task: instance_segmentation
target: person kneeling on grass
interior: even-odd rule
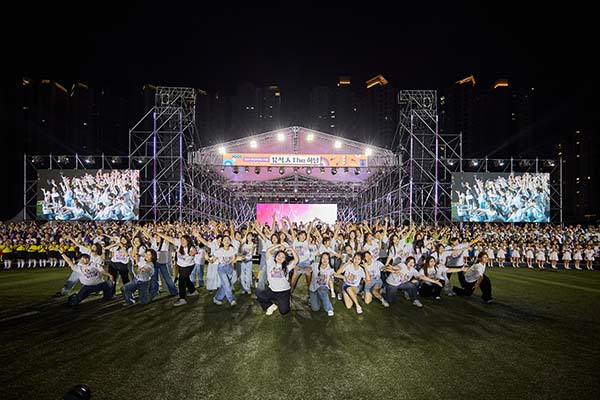
[[[406,297],[417,307],[423,307],[422,303],[417,298],[418,292],[416,280],[420,280],[432,283],[441,288],[444,286],[439,280],[435,280],[428,277],[421,271],[414,269],[415,257],[409,256],[404,264],[402,263],[396,266],[386,266],[383,270],[391,272],[386,279],[386,283],[385,292],[388,302],[392,304],[396,302],[396,294],[398,290],[402,290],[406,293]]]
[[[442,287],[427,281],[419,287],[419,294],[423,297],[433,297],[437,300],[441,300],[441,291],[447,280],[447,274],[457,272],[465,272],[469,269],[465,266],[458,268],[447,268],[444,264],[439,264],[434,256],[428,256],[422,270],[425,275],[431,279],[439,281],[442,285]]]
[[[309,288],[310,305],[313,312],[318,312],[322,306],[327,313],[329,317],[334,315],[333,307],[328,294],[331,293],[331,297],[335,298],[334,286],[333,281],[333,276],[335,272],[330,265],[330,256],[328,252],[323,252],[319,259],[319,263],[313,263],[312,268],[312,273],[311,282]]]
[[[257,293],[257,300],[267,315],[272,315],[278,308],[281,315],[289,314],[290,308],[291,287],[288,277],[289,271],[293,269],[298,261],[298,256],[292,247],[286,249],[293,254],[293,259],[288,265],[286,253],[283,249],[286,248],[281,244],[276,244],[268,249],[266,253],[266,269],[268,288]],[[276,251],[274,258],[273,251]]]
[[[485,266],[489,260],[487,254],[483,253],[479,253],[477,260],[477,263],[468,268],[463,277],[459,276],[459,280],[462,287],[454,287],[453,290],[458,296],[470,296],[478,288],[480,288],[482,292],[482,298],[486,304],[492,303],[492,289],[491,282],[484,273],[486,268]]]
[[[343,279],[342,291],[343,295],[343,299],[347,309],[350,309],[355,304],[357,314],[362,314],[363,310],[358,301],[358,293],[361,280],[365,280],[366,285],[370,285],[371,281],[369,275],[364,272],[363,261],[364,257],[362,253],[356,253],[353,258],[339,268],[335,275],[338,278]]]
[[[137,290],[139,290],[139,304],[147,304],[151,302],[150,289],[150,284],[154,271],[154,264],[157,259],[157,254],[155,250],[149,249],[144,252],[144,259],[140,261],[137,256],[137,248],[134,247],[131,252],[132,259],[137,267],[137,272],[133,281],[126,284],[122,287],[122,293],[125,301],[124,306],[135,304],[133,294]]]
[[[103,300],[109,300],[113,298],[112,290],[114,286],[113,277],[100,266],[90,262],[90,255],[86,254],[82,254],[77,265],[60,249],[61,256],[66,262],[72,270],[79,273],[79,279],[83,286],[77,294],[71,295],[68,299],[68,304],[72,306],[79,304],[92,293],[103,291]],[[107,277],[108,281],[103,280],[103,276]]]

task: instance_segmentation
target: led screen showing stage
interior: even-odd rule
[[[550,190],[548,173],[463,173],[457,172],[452,174],[452,219],[456,221],[471,222],[550,222]]]
[[[261,223],[266,223],[271,224],[273,215],[279,221],[286,216],[293,222],[309,222],[318,217],[322,221],[329,224],[335,224],[337,217],[337,204],[290,204],[286,203],[280,204],[273,204],[259,203],[256,210],[257,220]]]
[[[39,170],[38,177],[37,215],[40,219],[65,221],[76,220],[137,220],[139,212],[140,193],[139,186],[139,170]]]

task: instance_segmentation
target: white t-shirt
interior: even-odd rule
[[[354,265],[355,264],[350,264],[345,267],[343,272],[344,276],[344,283],[350,286],[357,287],[360,285],[361,279],[365,279],[366,276],[363,268],[359,266],[357,270]]]
[[[197,264],[201,265],[204,264],[205,260],[205,252],[204,248],[197,248],[197,252],[195,256],[194,257],[194,263]]]
[[[437,280],[441,279],[446,280],[447,274],[447,268],[443,265],[438,265],[436,270],[436,268],[434,267],[430,267],[422,270],[429,279]],[[426,282],[424,283],[428,283],[430,282]]]
[[[464,258],[466,255],[468,248],[468,244],[464,243],[451,247],[447,247],[444,251],[443,257],[446,261],[446,266],[451,267],[462,267],[464,264]]]
[[[298,256],[299,262],[300,263],[310,260],[311,255],[309,247],[309,244],[307,240],[301,242],[296,239],[293,243],[293,248],[296,252]]]
[[[175,248],[177,259],[177,265],[181,267],[187,267],[194,266],[195,264],[194,256],[189,255],[188,248],[183,248],[183,254],[180,253],[181,241],[180,239],[175,239]],[[190,250],[194,247],[192,246]]]
[[[129,263],[130,259],[130,258],[127,251],[123,249],[119,244],[118,246],[112,249],[112,254],[111,261],[125,264]]]
[[[91,263],[87,265],[85,265],[78,263],[75,269],[79,274],[79,278],[82,284],[90,286],[101,284],[104,280],[102,276],[103,268]]]
[[[228,250],[226,250],[222,247],[218,248],[213,255],[217,258],[216,264],[219,265],[232,264],[232,262],[233,258],[237,255],[237,251],[235,247],[230,246]]]
[[[151,279],[154,273],[154,267],[153,263],[145,262],[147,261],[143,260],[139,262],[138,263],[138,268],[136,272],[136,279],[140,281],[147,282]],[[144,271],[139,270],[144,267]]]
[[[95,265],[101,267],[103,266],[103,262],[102,257],[96,254],[92,254],[91,249],[91,248],[83,246],[79,246],[79,250],[82,254],[86,254],[90,256],[90,262]]]
[[[251,261],[253,256],[252,251],[253,253],[253,244],[243,243],[240,249],[240,254],[244,259],[246,261]]]
[[[317,263],[312,264],[312,279],[309,288],[309,290],[314,292],[318,290],[319,288],[324,287],[328,287],[329,278],[336,272],[329,266],[322,270]]]
[[[373,260],[371,264],[365,266],[368,273],[371,281],[378,280],[381,278],[381,271],[384,266],[381,262],[377,260]]]
[[[267,277],[270,289],[274,292],[280,292],[292,289],[291,288],[288,279],[287,274],[280,265],[277,265],[273,259],[269,259],[271,260],[267,260]],[[287,272],[294,268],[294,263],[290,262],[287,267]]]
[[[484,264],[478,263],[476,263],[471,266],[464,274],[466,282],[473,283],[471,282],[476,282],[479,277],[483,276],[484,273],[486,268]]]
[[[371,244],[367,243],[364,244],[362,250],[364,251],[368,251],[372,254],[373,258],[378,258],[379,256],[379,251],[380,247],[378,241],[374,239]]]
[[[408,282],[414,278],[422,276],[424,272],[414,269],[416,268],[409,268],[403,263],[395,267],[400,268],[400,272],[393,272],[389,274],[386,280],[387,284],[394,286],[397,286],[404,283]]]

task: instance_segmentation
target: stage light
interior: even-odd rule
[[[267,172],[270,172],[268,173],[272,172],[272,168],[270,165],[267,169]]]
[[[494,164],[496,165],[494,166],[501,167],[505,166],[506,163],[505,160],[495,160]]]
[[[334,167],[332,168],[331,169],[331,174],[333,175],[337,174],[337,169],[338,168]]]
[[[234,166],[233,168],[233,172],[234,174],[238,174],[239,170],[238,166]]]
[[[554,160],[545,160],[544,163],[545,166],[548,167],[555,167],[556,164]]]
[[[42,157],[40,156],[32,156],[31,158],[31,162],[35,164],[41,163],[42,161]]]
[[[371,169],[369,168],[367,168],[366,172],[370,174],[371,173]]]
[[[256,166],[254,172],[255,170],[255,174],[258,174],[256,175],[260,174],[260,167]]]
[[[250,147],[254,149],[257,148],[257,144],[256,140],[251,140],[250,143]]]
[[[334,145],[334,146],[336,149],[340,149],[342,146],[342,142],[339,140],[335,140]]]
[[[249,171],[249,167],[247,166],[245,166],[244,170],[247,174]]]
[[[283,142],[285,138],[285,135],[282,133],[278,133],[277,135],[277,139],[279,142]]]
[[[95,164],[95,159],[92,157],[85,157],[84,159],[84,163],[91,165]]]
[[[321,167],[320,170],[321,173],[324,173],[325,172],[325,168],[323,167]]]
[[[452,159],[448,159],[447,162],[448,165],[450,166],[454,166],[456,164],[456,160]]]
[[[309,133],[307,136],[307,140],[308,142],[312,142],[314,139],[314,135],[313,133]]]
[[[65,164],[69,162],[69,157],[65,156],[58,156],[57,158],[57,162],[60,164]]]
[[[222,172],[226,171],[225,170],[225,166],[222,166],[220,170]]]
[[[373,152],[374,151],[370,148],[366,148],[365,151],[365,155],[367,156],[371,156]]]
[[[475,167],[479,165],[479,160],[471,160],[470,163],[471,166]]]
[[[360,168],[356,167],[354,173],[355,171],[355,175],[359,175],[360,173]]]
[[[139,165],[140,163],[140,165],[144,163],[144,157],[136,157],[135,160]]]
[[[309,176],[312,172],[312,168],[311,167],[308,167],[306,168],[306,172]]]
[[[119,157],[112,157],[110,161],[112,164],[116,164],[121,163],[121,158]]]
[[[520,160],[519,165],[521,167],[526,168],[524,167],[529,167],[531,164],[529,160]]]
[[[225,154],[226,152],[226,151],[225,147],[221,146],[218,149],[218,153],[221,154]]]
[[[285,168],[283,167],[279,167],[279,172],[282,176],[284,174],[285,170]]]

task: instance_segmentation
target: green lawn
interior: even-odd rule
[[[93,399],[467,399],[597,399],[600,388],[600,306],[600,272],[497,269],[488,270],[497,303],[486,305],[478,298],[443,298],[438,303],[425,298],[422,310],[403,300],[386,310],[378,302],[364,307],[364,314],[358,315],[335,299],[335,317],[310,312],[304,301],[306,289],[302,284],[293,298],[292,313],[283,317],[277,313],[267,318],[253,298],[239,295],[236,307],[213,305],[206,291],[183,307],[172,308],[173,299],[162,296],[148,306],[121,307],[121,301],[104,302],[97,295],[75,308],[66,307],[64,299],[50,299],[68,276],[68,270],[0,271],[0,399],[59,399],[72,384],[84,383],[92,387]]]

